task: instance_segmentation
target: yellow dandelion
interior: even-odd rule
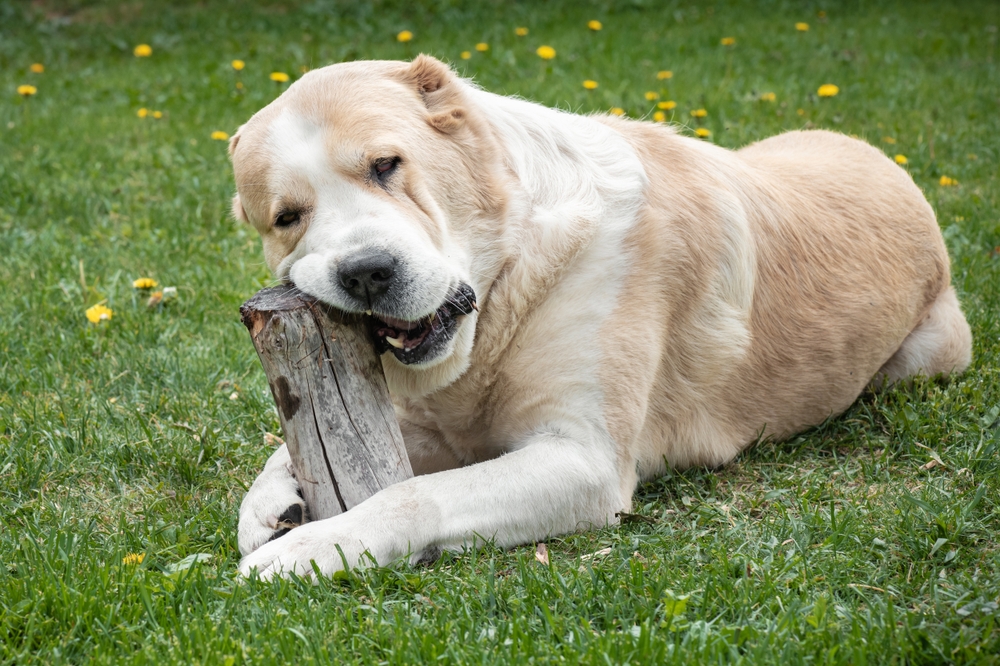
[[[543,59],[548,60],[553,59],[556,55],[556,51],[552,46],[542,45],[536,50],[536,54]]]
[[[698,127],[695,131],[696,136],[702,138],[706,138],[711,136],[711,131],[705,128]]]
[[[824,84],[819,87],[817,93],[821,97],[831,97],[836,96],[839,92],[839,87],[833,84]]]
[[[658,102],[657,106],[659,109],[666,110],[670,110],[675,109],[677,105],[675,101],[670,100],[666,101]]]
[[[44,65],[40,63],[33,63],[29,68],[32,73],[40,74],[44,73],[45,69]]]
[[[143,108],[138,109],[136,113],[137,117],[142,118],[146,118],[149,114],[149,112],[147,108],[143,107]]]
[[[122,564],[127,565],[136,565],[141,564],[144,559],[144,553],[128,553],[122,560]]]
[[[210,138],[216,140],[225,141],[229,139],[229,135],[224,131],[216,130],[211,133]]]
[[[908,163],[908,160],[905,155],[901,154],[896,154],[894,158],[895,162],[900,165],[904,165]]]
[[[527,27],[516,27],[515,30],[515,34],[522,37],[528,35],[529,31]]]
[[[147,44],[138,44],[134,49],[134,55],[137,57],[147,57],[151,56],[152,52],[152,48]]]
[[[399,32],[396,37],[399,42],[403,43],[411,41],[413,38],[413,33],[408,30],[404,30]]]
[[[653,120],[657,122],[665,122],[666,118],[666,114],[661,111],[657,111],[653,113]]]
[[[465,51],[461,52],[460,57],[465,60],[471,59],[472,55],[470,51]]]
[[[593,90],[597,88],[599,84],[593,80],[584,80],[582,84],[585,89],[589,90]]]
[[[643,95],[647,101],[656,101],[659,97],[659,93],[652,91],[648,91]]]
[[[157,281],[151,278],[139,278],[133,281],[133,287],[137,289],[150,289],[155,287],[158,285]]]
[[[958,184],[957,180],[947,176],[942,175],[939,180],[939,184],[942,186],[953,186]]]
[[[479,52],[485,52],[489,50],[489,46],[487,43],[481,42],[482,43],[477,43],[475,47],[475,50]]]
[[[102,304],[98,304],[89,308],[85,311],[85,315],[90,322],[94,324],[98,324],[102,321],[110,320],[113,315],[113,311]]]
[[[698,109],[690,110],[690,115],[695,118],[702,118],[707,117],[707,110],[703,108]]]
[[[776,94],[773,92],[767,92],[760,95],[760,101],[776,102]]]
[[[238,81],[235,86],[238,89],[242,90],[244,87],[243,83]]]
[[[660,80],[671,79],[673,75],[673,72],[669,70],[662,70],[657,73],[657,79]]]
[[[600,31],[603,26],[601,22],[596,20],[592,20],[587,23],[588,28],[593,31]]]
[[[801,108],[800,108],[795,112],[800,116],[804,116],[805,114],[805,110]]]
[[[610,109],[610,113],[613,115],[618,116],[623,116],[625,115],[625,111],[623,108],[619,107],[614,107]]]
[[[896,139],[894,137],[886,136],[885,136],[881,138],[883,142],[893,145],[897,143]]]
[[[794,25],[796,30],[801,32],[805,32],[809,30],[809,24],[804,22],[798,22]]]
[[[734,37],[725,37],[720,40],[720,44],[724,46],[731,46],[735,45],[736,41]]]
[[[289,74],[282,72],[272,72],[269,76],[270,80],[281,83],[289,81]]]
[[[153,111],[152,115],[154,119],[160,119],[164,116],[162,112],[157,110],[158,111]]]
[[[232,68],[237,71],[242,71],[245,67],[245,61],[238,59],[234,59],[231,63]]]
[[[27,85],[21,85],[17,87],[17,93],[22,96],[27,97],[37,94],[37,88],[34,86],[25,84]]]

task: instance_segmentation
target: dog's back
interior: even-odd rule
[[[949,259],[932,210],[908,175],[880,152],[863,142],[830,132],[792,132],[759,142],[735,153],[655,127],[608,120],[629,138],[644,163],[650,180],[647,209],[631,244],[636,263],[621,309],[644,313],[634,337],[615,340],[630,350],[608,350],[612,366],[643,348],[655,369],[610,410],[628,413],[621,423],[642,423],[635,449],[641,476],[660,474],[665,464],[722,464],[759,436],[785,437],[845,410],[882,369],[890,381],[919,372],[930,374],[964,369],[969,363],[971,336],[949,284]],[[894,371],[890,362],[918,346],[910,334],[926,323],[915,358]]]
[[[791,132],[750,146],[737,153],[770,184],[767,200],[753,220],[758,249],[758,280],[752,324],[755,339],[767,342],[755,345],[742,380],[745,389],[739,409],[763,419],[775,436],[785,436],[846,409],[925,318],[939,299],[951,294],[948,254],[933,211],[909,175],[873,146],[834,132]],[[970,359],[950,365],[919,368],[926,374],[965,369]],[[756,401],[745,398],[771,393],[770,405],[752,410]]]

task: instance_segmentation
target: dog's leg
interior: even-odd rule
[[[239,516],[238,539],[240,551],[244,556],[256,550],[265,543],[284,535],[307,520],[305,504],[299,492],[299,486],[292,472],[291,462],[287,447],[283,444],[268,460],[262,472],[255,480],[241,503]]]
[[[471,547],[488,539],[503,547],[616,522],[616,512],[628,509],[632,488],[622,489],[614,447],[605,437],[583,442],[555,434],[539,434],[518,450],[479,464],[412,478],[383,490],[344,514],[307,524],[245,556],[239,568],[246,576],[254,569],[265,579],[277,574],[311,575],[313,561],[320,572],[328,575],[346,566],[368,565],[368,556],[381,565],[408,555],[414,562],[435,549]]]
[[[963,314],[953,288],[949,287],[939,295],[924,318],[904,340],[901,346],[880,370],[873,382],[876,387],[890,384],[921,373],[928,377],[962,371],[971,363],[972,338],[970,328]]]

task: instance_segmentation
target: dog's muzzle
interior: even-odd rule
[[[377,350],[381,354],[389,350],[402,363],[409,365],[431,360],[441,352],[452,338],[460,322],[459,318],[478,309],[475,292],[469,284],[461,283],[451,291],[443,304],[429,316],[417,321],[408,321],[377,313],[373,313],[370,318],[370,331]]]

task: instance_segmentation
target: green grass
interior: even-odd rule
[[[998,663],[1000,659],[1000,325],[1000,140],[1000,77],[996,2],[765,2],[497,3],[466,7],[458,2],[112,3],[44,0],[0,5],[0,599],[0,663],[358,663],[581,661],[591,663]],[[430,567],[392,566],[319,581],[237,582],[236,516],[240,498],[269,453],[262,434],[279,429],[270,394],[237,313],[239,304],[269,280],[254,233],[227,218],[232,185],[224,142],[210,140],[212,130],[232,131],[284,88],[267,75],[356,58],[409,58],[421,51],[442,57],[489,89],[587,113],[621,106],[635,117],[653,113],[646,90],[678,102],[672,120],[696,127],[689,110],[705,107],[712,141],[733,148],[793,127],[826,127],[856,135],[909,160],[907,167],[935,207],[953,258],[953,277],[976,336],[975,365],[960,378],[865,395],[845,415],[788,442],[760,444],[723,469],[677,472],[637,490],[633,519],[622,526],[550,540],[551,567],[536,563],[532,546],[448,556]],[[178,289],[178,298],[149,310],[130,282],[143,275]],[[102,300],[115,311],[111,322],[91,326],[83,310]],[[541,43],[556,47],[558,57],[545,63],[533,53]],[[824,82],[839,85],[839,96],[819,100],[815,91]],[[482,40],[491,48],[464,61],[458,55]],[[131,49],[141,41],[153,46],[152,58],[135,58]],[[32,98],[18,98],[16,86],[31,83],[39,89]],[[140,107],[163,112],[162,119],[136,117]],[[236,57],[248,63],[238,78],[228,63]],[[407,45],[394,40],[403,28],[416,34]],[[578,557],[608,547],[611,553],[582,562]],[[140,565],[122,564],[129,553],[145,554]],[[591,18],[604,22],[600,33],[585,28]],[[581,88],[585,78],[601,84],[593,93]],[[958,180],[956,187],[938,185],[942,174]]]

